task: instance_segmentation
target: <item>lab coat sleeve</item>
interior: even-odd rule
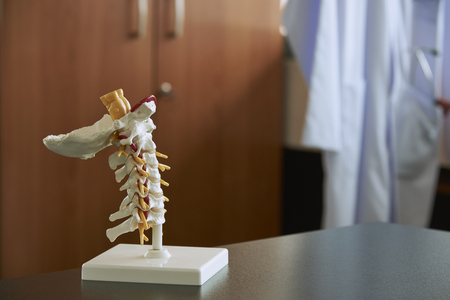
[[[340,151],[342,142],[341,123],[341,98],[339,68],[339,47],[338,14],[337,2],[333,0],[291,0],[286,7],[283,22],[287,30],[289,43],[309,86],[308,104],[302,141],[303,146],[321,149],[325,151]]]

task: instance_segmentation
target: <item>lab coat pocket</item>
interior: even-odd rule
[[[400,100],[396,115],[396,141],[397,165],[397,173],[400,178],[412,178],[417,176],[426,169],[426,166],[434,160],[438,154],[439,130],[441,118],[439,112],[435,106],[433,100],[423,95],[416,89],[409,87]]]

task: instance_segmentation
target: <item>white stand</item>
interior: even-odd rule
[[[161,250],[162,248],[162,224],[158,225],[153,225],[152,228],[152,249],[155,250]]]
[[[82,280],[88,280],[107,281],[130,282],[171,284],[192,285],[201,285],[228,264],[228,250],[223,248],[187,247],[166,246],[159,250],[157,243],[151,250],[147,246],[123,244],[119,244],[82,265]],[[158,234],[153,234],[153,236],[158,236]]]
[[[168,258],[171,256],[167,249],[163,248],[162,245],[162,225],[153,225],[152,230],[152,249],[150,249],[145,253],[144,257],[147,258]]]

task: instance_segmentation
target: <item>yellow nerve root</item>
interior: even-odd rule
[[[138,213],[140,218],[144,225],[145,230],[146,229],[150,228],[148,224],[143,211],[141,210],[140,209]]]
[[[165,196],[163,196],[164,198],[163,202],[169,202],[169,199]]]
[[[163,173],[166,169],[168,170],[172,169],[168,166],[160,163],[159,162],[158,167]]]
[[[136,156],[133,156],[134,159],[138,164],[143,165],[147,162],[146,161]]]
[[[144,244],[144,240],[147,241],[148,241],[148,239],[144,234],[144,230],[146,229],[144,224],[142,223],[138,223],[138,226],[140,238],[140,244],[142,245]]]
[[[165,186],[169,186],[169,183],[161,179],[160,182],[162,184]]]
[[[155,152],[155,155],[159,157],[167,159],[168,157],[168,156],[158,152]]]
[[[144,195],[144,193],[148,192],[148,188],[140,182],[138,182],[139,189],[142,195]]]
[[[125,147],[127,146],[123,145],[119,147],[119,151],[117,155],[117,157],[120,157],[122,154],[126,157],[128,157],[128,155],[125,151]]]
[[[141,206],[144,210],[148,210],[150,208],[148,204],[146,203],[142,197],[139,197],[139,201]]]
[[[148,177],[151,175],[149,173],[141,169],[138,170],[143,176]]]
[[[111,142],[120,140],[118,138],[119,134],[119,130],[118,130],[114,132],[113,135],[109,141]]]

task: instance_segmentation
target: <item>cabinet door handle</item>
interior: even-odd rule
[[[148,0],[139,0],[137,1],[138,15],[138,26],[136,34],[136,37],[139,38],[145,37],[145,36],[147,32],[148,12]]]
[[[173,36],[174,38],[181,37],[183,34],[184,28],[185,8],[185,1],[183,0],[175,0],[175,19]]]

